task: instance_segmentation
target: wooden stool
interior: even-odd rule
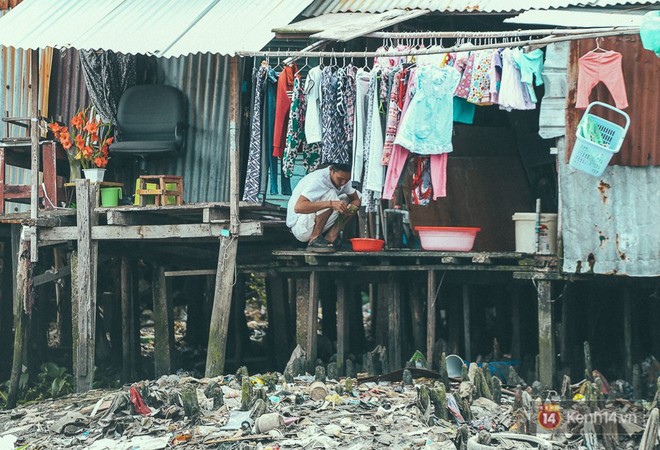
[[[136,192],[140,197],[140,206],[146,206],[146,196],[154,195],[155,200],[155,206],[162,206],[168,204],[168,197],[175,197],[177,205],[183,205],[183,177],[170,175],[143,175],[139,177],[139,186]],[[147,189],[147,183],[152,183],[158,186],[156,189]],[[175,190],[167,190],[167,184],[176,184]]]

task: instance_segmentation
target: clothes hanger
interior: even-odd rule
[[[600,46],[600,42],[604,39],[601,37],[596,37],[596,47],[590,52],[594,52],[594,53],[599,51],[602,52],[606,52],[609,51],[605,49]]]

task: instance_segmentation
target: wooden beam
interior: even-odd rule
[[[401,286],[399,277],[397,272],[390,272],[388,275],[388,285],[389,309],[389,328],[388,339],[389,359],[390,367],[395,370],[403,367],[402,360],[402,342],[403,338],[402,331],[402,325],[401,290]]]
[[[337,365],[339,375],[344,375],[345,369],[345,363],[348,351],[350,339],[349,316],[347,289],[347,282],[343,279],[339,279],[335,281],[337,294]]]
[[[51,269],[41,274],[34,276],[33,283],[35,287],[40,285],[49,283],[71,275],[71,270],[70,266],[66,266],[55,269]]]
[[[308,369],[312,372],[316,365],[317,353],[317,342],[318,338],[317,334],[318,326],[319,288],[320,282],[320,272],[312,271],[309,276],[309,306],[307,312],[307,333],[305,347],[308,360]]]
[[[95,363],[95,339],[96,321],[98,244],[92,240],[91,232],[92,228],[98,221],[98,217],[94,210],[97,199],[98,184],[91,184],[88,179],[76,180],[77,223],[77,270],[76,275],[77,289],[73,292],[72,301],[76,303],[77,337],[74,361],[76,388],[77,392],[86,392],[92,388]]]
[[[124,226],[110,225],[94,226],[91,232],[92,240],[133,240],[156,239],[182,239],[205,238],[218,238],[227,232],[227,226],[218,224],[174,224],[170,225],[132,225]],[[77,227],[65,227],[45,228],[40,231],[39,237],[41,242],[54,241],[75,240],[77,236]],[[243,222],[241,226],[241,236],[258,236],[263,234],[263,227],[261,222]]]
[[[22,255],[27,250],[29,243],[28,238],[24,232],[24,227],[16,226],[12,226],[12,248],[14,296],[14,303],[13,307],[14,311],[14,336],[12,365],[9,389],[6,408],[14,408],[17,403],[20,378],[23,371],[22,369],[26,361],[24,361],[24,347],[28,337],[28,318],[24,310],[24,304],[25,284],[29,281],[27,280],[28,272],[25,263],[20,262],[25,260],[26,256]],[[20,269],[19,266],[25,266]]]
[[[216,270],[210,269],[200,269],[198,270],[189,270],[167,271],[164,272],[165,277],[180,277],[201,276],[216,276]]]
[[[154,321],[154,373],[156,378],[171,373],[172,367],[172,354],[174,347],[174,327],[172,298],[168,294],[167,280],[164,274],[164,267],[159,265],[154,268],[152,282]]]
[[[31,151],[31,177],[30,218],[36,223],[38,217],[39,205],[39,139],[40,135],[39,120],[39,49],[34,49],[30,51],[30,78],[29,82],[30,102],[30,125]],[[37,228],[35,226],[30,236],[31,248],[31,262],[38,262]]]
[[[220,245],[212,311],[209,334],[209,338],[205,373],[207,377],[215,377],[224,373],[228,327],[236,265],[238,242],[236,236],[220,237]]]
[[[239,56],[233,56],[230,61],[230,77],[229,81],[230,87],[230,102],[229,106],[230,110],[229,145],[230,167],[230,231],[232,235],[240,235],[239,229],[243,227],[239,220],[240,182],[240,129],[241,117],[240,94],[241,80],[239,74]]]
[[[436,332],[435,334],[436,326],[436,303],[437,299],[436,292],[437,287],[436,276],[436,272],[430,269],[427,273],[427,358],[428,368],[433,370],[436,362],[435,359],[436,348],[435,350]]]
[[[467,360],[471,360],[471,350],[470,317],[470,292],[469,285],[465,284],[462,287],[463,320],[464,328],[464,335],[465,357]]]
[[[545,386],[549,388],[553,388],[553,379],[555,367],[555,349],[553,333],[554,329],[552,309],[551,290],[551,282],[548,280],[539,280],[537,283],[538,303],[539,347],[539,372],[540,382]]]

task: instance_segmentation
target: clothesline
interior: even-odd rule
[[[388,39],[419,39],[448,38],[498,38],[528,36],[543,36],[554,35],[558,36],[606,32],[623,29],[624,28],[603,27],[601,28],[561,29],[554,28],[552,29],[535,29],[503,31],[486,31],[482,32],[466,31],[431,31],[409,32],[384,32],[380,31],[370,33],[364,36],[365,38]]]
[[[552,43],[592,38],[639,34],[640,27],[628,27],[580,34],[556,36],[551,35],[540,39],[532,39],[507,42],[490,43],[481,45],[472,45],[468,47],[464,44],[456,45],[446,48],[439,46],[433,46],[428,48],[403,50],[389,49],[386,53],[375,51],[322,51],[318,52],[312,51],[277,51],[237,52],[237,56],[250,57],[265,57],[282,58],[291,57],[302,58],[306,57],[319,58],[363,58],[378,57],[387,55],[393,57],[427,55],[469,50],[484,50],[496,48],[531,46],[544,46]]]

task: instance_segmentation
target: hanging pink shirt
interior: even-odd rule
[[[622,109],[627,108],[628,104],[622,68],[622,55],[614,51],[598,52],[590,51],[580,58],[578,63],[579,67],[579,72],[577,86],[577,93],[576,108],[586,108],[589,103],[589,96],[593,88],[597,85],[601,80],[609,90],[615,102],[617,108]]]

